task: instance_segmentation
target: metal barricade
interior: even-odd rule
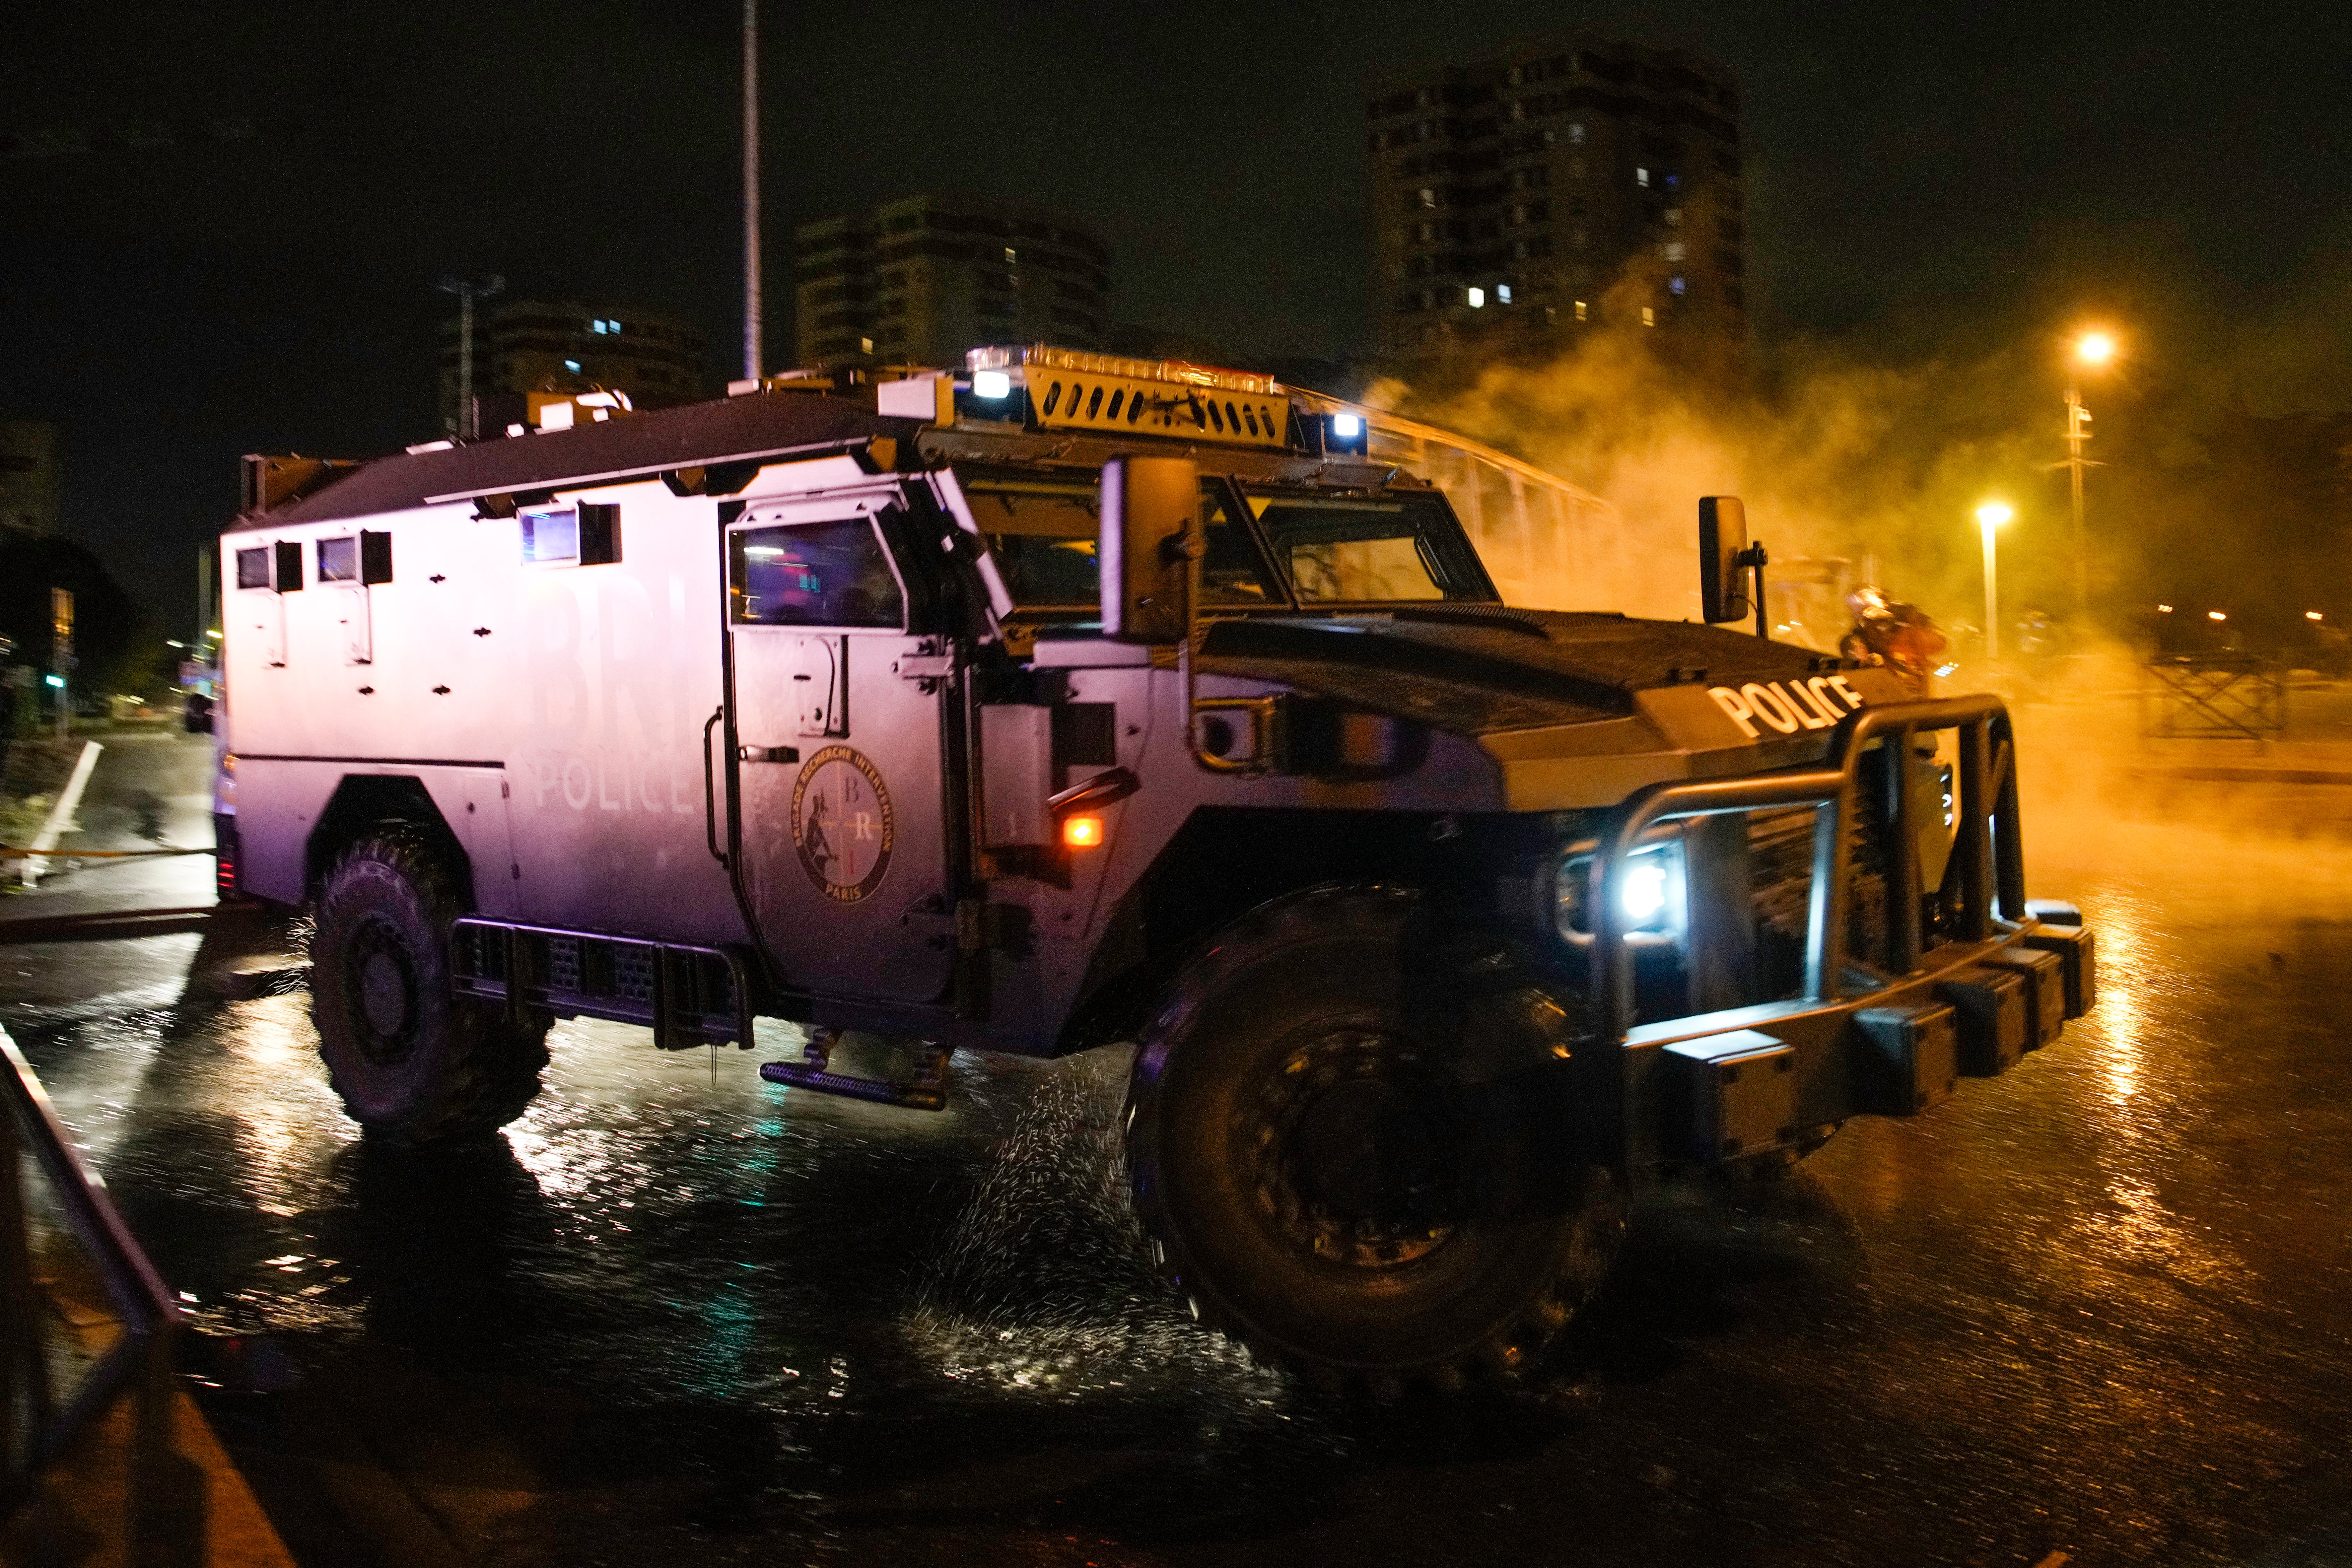
[[[170,1487],[155,1484],[173,1464],[173,1348],[184,1318],[108,1196],[101,1180],[86,1165],[26,1059],[0,1032],[0,1091],[8,1113],[0,1117],[0,1414],[5,1414],[5,1467],[0,1467],[0,1500],[13,1514],[36,1497],[44,1475],[69,1458],[123,1395],[131,1406],[124,1528],[130,1562],[147,1562],[171,1555],[188,1525],[173,1509]],[[58,1354],[54,1329],[70,1332],[35,1268],[35,1214],[23,1182],[27,1154],[49,1188],[51,1218],[75,1245],[110,1310],[115,1336],[90,1358],[75,1385],[53,1387],[56,1367],[74,1357]]]
[[[2283,735],[2288,724],[2288,680],[2285,668],[2261,656],[2239,654],[2164,656],[2143,663],[2139,696],[2140,735],[2147,739],[2262,739]]]

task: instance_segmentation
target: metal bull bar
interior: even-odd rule
[[[1890,914],[1885,969],[1897,977],[1917,970],[1922,949],[1916,830],[1905,785],[1905,756],[1914,733],[1950,729],[1959,731],[1956,840],[1943,885],[1965,941],[1991,937],[1995,914],[2012,921],[2027,917],[2012,727],[2001,700],[1984,694],[1872,707],[1850,713],[1841,723],[1824,763],[1816,767],[1654,785],[1629,798],[1602,834],[1590,870],[1589,900],[1595,938],[1591,948],[1595,1020],[1606,1036],[1622,1041],[1633,1023],[1633,963],[1628,960],[1620,897],[1628,860],[1650,828],[1670,819],[1803,805],[1816,808],[1805,971],[1805,1001],[1836,1003],[1849,956],[1844,951],[1852,837],[1848,828],[1864,802],[1861,762],[1870,741],[1880,741],[1891,762],[1880,773]]]

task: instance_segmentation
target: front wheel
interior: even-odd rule
[[[1508,1377],[1523,1371],[1601,1281],[1624,1235],[1625,1203],[1605,1168],[1577,1153],[1570,1015],[1497,939],[1441,925],[1411,893],[1387,889],[1331,889],[1297,895],[1261,908],[1225,931],[1182,975],[1140,1041],[1127,1118],[1132,1193],[1159,1260],[1202,1320],[1320,1382],[1390,1392],[1412,1380],[1451,1387],[1472,1369]]]
[[[393,831],[366,837],[352,847],[329,873],[319,898],[311,945],[313,1011],[322,1058],[347,1113],[373,1136],[412,1145],[448,1142],[493,1131],[519,1115],[539,1090],[551,1016],[533,1009],[513,1019],[502,1009],[459,998],[452,993],[447,932],[462,908],[453,879],[441,861],[412,835]]]

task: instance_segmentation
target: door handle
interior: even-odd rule
[[[706,830],[707,847],[713,858],[723,866],[729,865],[728,856],[719,848],[716,836],[716,817],[714,775],[711,753],[711,731],[724,715],[723,702],[706,721],[702,734],[702,746],[705,779]]]

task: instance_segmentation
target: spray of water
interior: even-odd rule
[[[1043,1069],[1010,1068],[1030,1081],[1010,1131],[999,1142],[947,1239],[923,1269],[904,1327],[924,1359],[953,1379],[992,1389],[1067,1395],[1196,1384],[1204,1376],[1276,1387],[1271,1374],[1252,1368],[1240,1350],[1193,1327],[1180,1301],[1153,1276],[1146,1240],[1129,1204],[1119,1122],[1127,1066],[1125,1052],[1105,1050]]]

